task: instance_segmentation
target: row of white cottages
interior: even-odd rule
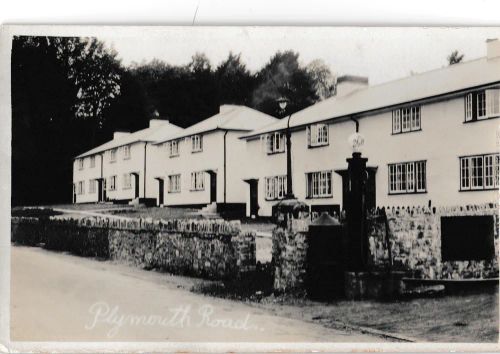
[[[218,114],[183,130],[165,120],[152,119],[149,128],[132,133],[115,132],[113,140],[75,157],[73,179],[75,204],[104,201],[125,202],[142,199],[167,206],[201,207],[215,202],[218,210],[257,216],[271,216],[271,207],[286,195],[286,173],[285,132],[288,125],[291,130],[293,192],[297,198],[311,205],[313,210],[341,210],[346,186],[344,178],[347,167],[346,159],[352,152],[347,140],[357,127],[366,140],[361,154],[368,159],[368,206],[407,206],[431,204],[437,206],[474,204],[496,201],[498,197],[499,173],[499,155],[496,141],[500,114],[500,40],[487,41],[487,56],[371,87],[367,79],[350,76],[339,77],[336,95],[280,120],[244,106],[222,105]]]

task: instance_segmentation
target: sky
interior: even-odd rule
[[[174,65],[181,65],[189,63],[191,56],[197,52],[204,52],[215,66],[225,59],[230,51],[241,54],[242,60],[251,71],[255,72],[265,64],[275,52],[290,49],[299,53],[300,62],[305,65],[315,59],[322,59],[336,75],[354,75],[367,76],[371,84],[376,84],[439,68],[447,65],[447,56],[455,49],[465,55],[464,61],[475,59],[486,55],[486,38],[500,38],[500,28],[387,28],[373,27],[369,28],[349,27],[334,28],[330,27],[198,27],[161,27],[132,31],[121,32],[117,35],[107,33],[98,37],[116,50],[124,65],[159,59]]]

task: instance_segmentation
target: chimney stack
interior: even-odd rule
[[[500,42],[497,37],[493,39],[488,39],[486,40],[487,52],[487,59],[489,60],[491,59],[500,57]]]
[[[124,137],[130,134],[130,132],[124,131],[115,131],[113,134],[113,140],[119,139]]]
[[[368,87],[368,78],[366,77],[350,75],[344,75],[337,78],[336,95],[338,97],[347,95],[357,90]]]
[[[149,124],[149,128],[155,127],[159,127],[163,125],[168,123],[169,122],[168,120],[156,119],[150,119]]]

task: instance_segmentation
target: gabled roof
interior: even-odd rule
[[[290,120],[290,127],[298,127],[322,121],[354,115],[420,100],[481,86],[500,82],[500,57],[490,58],[485,57],[418,74],[401,79],[360,89],[340,97],[335,96],[322,101],[293,114]],[[274,124],[251,132],[241,138],[252,138],[262,134],[286,129],[288,119],[282,119]]]
[[[108,150],[138,142],[155,142],[164,138],[172,134],[183,130],[183,129],[166,121],[154,124],[147,128],[125,135],[123,135],[105,143],[93,149],[76,156],[76,158],[79,158],[96,154]]]
[[[277,119],[271,116],[245,106],[237,105],[222,105],[219,113],[187,128],[181,131],[175,132],[169,136],[156,141],[157,144],[190,136],[211,131],[218,130],[249,131],[261,128],[268,125],[276,123]]]

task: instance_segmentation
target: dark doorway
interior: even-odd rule
[[[132,174],[134,177],[134,198],[139,198],[139,174],[137,173],[132,173]]]
[[[377,167],[367,167],[367,178],[365,186],[365,203],[367,210],[374,209],[376,206],[376,183],[375,179],[376,177]],[[336,170],[335,172],[342,176],[342,209],[345,209],[345,205],[347,198],[349,190],[348,179],[348,173],[347,169],[345,170]]]
[[[158,205],[163,205],[164,203],[164,179],[162,178],[156,178],[158,181]]]
[[[99,179],[97,179],[98,191],[98,202],[102,202],[103,200],[103,179],[101,178]]]
[[[216,202],[217,200],[217,173],[213,171],[207,171],[210,177],[210,203]]]
[[[258,201],[258,179],[249,179],[244,181],[249,184],[249,187],[250,197],[249,202],[250,216],[254,216],[257,217],[259,208]]]

